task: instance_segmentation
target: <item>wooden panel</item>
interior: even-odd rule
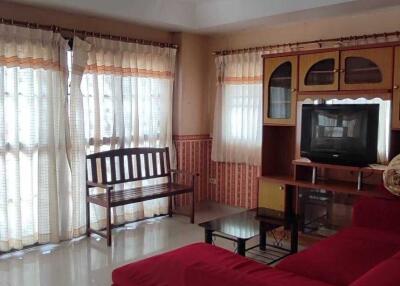
[[[350,90],[328,91],[319,91],[299,92],[297,97],[298,101],[303,101],[307,99],[315,100],[322,99],[328,100],[333,99],[347,98],[352,99],[357,99],[361,97],[368,99],[380,98],[383,100],[392,100],[392,89],[378,89],[376,90]]]
[[[328,52],[311,54],[300,55],[299,60],[299,91],[321,91],[334,90],[338,90],[339,84],[338,86],[339,79],[338,72],[335,72],[333,82],[332,84],[322,85],[305,85],[305,80],[309,70],[317,63],[324,60],[330,59],[334,59],[334,67],[335,71],[339,70],[339,51]]]
[[[295,125],[296,121],[297,87],[297,77],[298,63],[297,56],[288,56],[290,57],[267,58],[264,61],[264,69],[263,92],[263,104],[264,124],[271,125]],[[291,83],[292,90],[291,95],[291,114],[290,118],[286,119],[276,119],[268,117],[269,103],[269,82],[272,74],[278,67],[286,62],[290,62],[292,66],[291,69],[292,70]]]
[[[396,47],[395,49],[394,68],[394,85],[393,89],[392,116],[392,128],[395,129],[400,129],[400,76],[400,47]]]
[[[365,49],[342,51],[340,55],[341,60],[340,69],[340,90],[351,90],[386,89],[392,89],[392,83],[393,51],[393,47],[384,47],[386,48]],[[362,83],[348,84],[345,82],[346,72],[345,73],[346,68],[345,64],[348,57],[359,57],[367,59],[371,61],[377,65],[382,75],[382,81],[377,83]]]
[[[400,154],[400,130],[392,130],[390,138],[390,145],[389,160],[393,159],[393,158],[399,154]]]
[[[277,184],[266,180],[260,177],[259,182],[259,188],[258,207],[262,207],[271,209],[279,211],[285,211],[285,185],[281,184]]]
[[[295,155],[296,133],[296,127],[288,126],[263,126],[263,133],[262,156],[262,176],[271,175],[291,175],[293,172],[292,162]]]

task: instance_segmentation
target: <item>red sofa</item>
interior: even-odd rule
[[[328,238],[297,254],[287,257],[275,267],[270,267],[237,255],[218,247],[200,243],[194,244],[169,252],[120,267],[114,270],[112,276],[114,286],[239,286],[243,285],[254,286],[319,286],[340,285],[363,286],[400,286],[400,200],[389,200],[370,198],[363,198],[354,206],[352,226]]]

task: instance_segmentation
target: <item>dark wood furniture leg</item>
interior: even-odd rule
[[[237,241],[237,253],[241,256],[245,256],[246,248],[246,240],[238,238]]]
[[[90,203],[88,199],[89,193],[89,189],[87,186],[86,191],[86,234],[89,238],[90,236]]]
[[[298,222],[296,218],[293,218],[293,220],[291,224],[291,252],[292,254],[297,253],[298,249]]]
[[[213,231],[211,230],[205,229],[205,242],[209,244],[212,244],[213,242]]]
[[[168,199],[168,213],[169,217],[172,217],[172,197],[171,195]]]
[[[111,216],[111,207],[108,206],[106,209],[107,211],[106,217],[107,223],[106,229],[107,235],[107,245],[110,246],[111,246],[112,240],[112,233]]]
[[[267,250],[266,249],[267,239],[267,234],[266,227],[264,222],[260,221],[260,226],[259,243],[259,249],[263,251]]]
[[[191,217],[191,221],[192,225],[194,223],[195,209],[195,196],[194,187],[192,190],[192,206]]]

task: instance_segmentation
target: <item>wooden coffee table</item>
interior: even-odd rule
[[[259,245],[257,245],[261,250],[265,251],[267,246],[267,232],[268,232],[282,226],[286,227],[290,227],[291,233],[291,243],[290,254],[297,252],[298,246],[298,225],[296,216],[287,216],[282,212],[264,208],[257,208],[235,214],[201,223],[199,226],[203,227],[205,232],[205,242],[211,244],[213,241],[213,237],[219,237],[233,241],[237,243],[237,253],[240,255],[245,256],[248,249],[246,249],[246,242],[250,239],[259,236]]]

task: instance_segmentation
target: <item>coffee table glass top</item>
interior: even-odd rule
[[[260,228],[260,220],[267,222],[269,218],[273,218],[275,220],[271,222],[271,228],[275,228],[279,226],[274,224],[279,222],[277,221],[281,216],[283,220],[283,215],[279,212],[274,212],[270,213],[265,210],[262,212],[263,216],[257,216],[257,209],[253,209],[224,217],[198,224],[207,230],[218,232],[237,238],[247,240],[252,238],[259,234]],[[259,214],[261,213],[259,209]]]

